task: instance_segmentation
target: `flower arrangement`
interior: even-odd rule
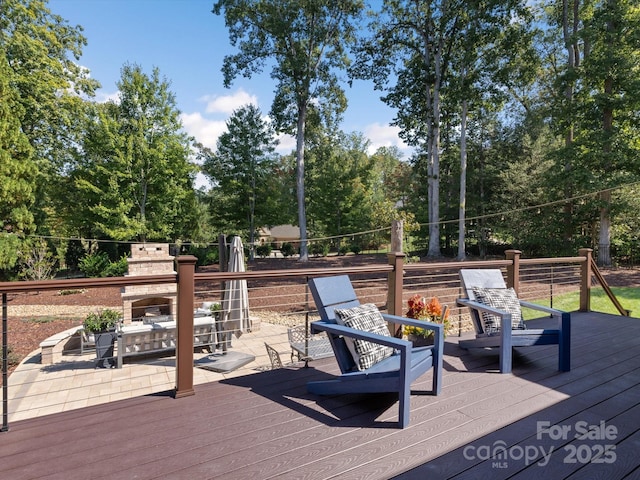
[[[417,294],[408,299],[408,310],[405,315],[410,318],[427,321],[444,325],[445,335],[449,325],[449,312],[446,306],[443,306],[437,298],[433,297],[427,302],[426,298]],[[423,329],[411,326],[404,326],[403,333],[408,336],[427,338],[433,336],[433,331]]]

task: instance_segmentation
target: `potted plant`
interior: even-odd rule
[[[94,313],[90,313],[85,319],[83,323],[83,327],[87,334],[94,336],[96,349],[96,367],[107,368],[113,368],[116,364],[114,358],[114,345],[117,334],[116,327],[121,318],[120,312],[112,309],[105,309]]]
[[[434,296],[428,303],[426,298],[416,294],[408,300],[408,310],[405,315],[410,318],[436,323],[444,325],[445,336],[449,325],[449,312],[446,306],[442,306],[439,300]],[[403,328],[403,332],[407,339],[413,342],[414,346],[428,345],[433,344],[433,331],[405,325]]]

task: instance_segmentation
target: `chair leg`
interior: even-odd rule
[[[565,372],[570,371],[570,338],[571,334],[570,317],[570,312],[563,312],[562,315],[559,336],[559,370]]]
[[[500,362],[500,372],[504,374],[512,372],[512,348],[511,315],[505,315],[502,319],[501,329]]]
[[[399,392],[399,428],[405,428],[409,424],[410,420],[410,386],[404,385],[402,381],[400,386],[401,388]]]
[[[436,333],[435,340],[434,359],[434,363],[432,367],[433,373],[433,394],[438,396],[441,392],[442,386],[443,356],[444,346],[444,336]]]

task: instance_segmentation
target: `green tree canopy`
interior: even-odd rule
[[[85,199],[86,205],[82,215],[76,215],[84,227],[92,226],[97,230],[91,233],[119,240],[165,240],[189,237],[186,226],[192,223],[195,212],[195,196],[193,185],[196,169],[190,161],[191,139],[183,132],[174,96],[166,79],[161,78],[159,70],[155,68],[149,77],[138,65],[124,65],[119,85],[120,101],[96,105],[95,114],[89,124],[84,144],[84,154],[72,177],[79,194]]]
[[[277,143],[273,129],[270,123],[263,119],[260,110],[255,106],[250,104],[235,110],[226,124],[228,130],[218,137],[216,153],[203,151],[204,162],[202,170],[213,184],[212,195],[216,198],[212,203],[212,214],[219,224],[225,225],[233,231],[245,231],[250,244],[254,244],[256,228],[270,223],[273,202],[268,199],[278,192],[271,180],[276,165],[274,151]]]
[[[18,258],[17,254],[19,241],[18,235],[29,233],[35,228],[33,215],[31,209],[34,198],[36,168],[32,158],[33,152],[26,135],[21,131],[20,120],[23,112],[15,90],[10,87],[8,79],[10,79],[8,61],[0,49],[0,218],[1,222],[0,239],[0,271],[13,268]]]
[[[47,216],[54,212],[51,198],[57,194],[59,175],[66,169],[76,153],[76,146],[81,144],[87,102],[83,98],[92,96],[99,83],[89,77],[89,72],[77,63],[86,42],[80,26],[72,26],[63,18],[50,12],[43,0],[1,0],[0,5],[0,43],[9,65],[8,76],[10,85],[17,92],[16,101],[21,105],[20,126],[34,150],[34,157],[38,170],[38,178],[35,191],[36,199],[33,211],[39,231],[47,230]]]
[[[214,5],[213,12],[219,15],[223,10],[231,44],[239,48],[239,53],[225,57],[223,68],[225,86],[229,86],[236,75],[250,76],[262,70],[268,60],[274,60],[271,75],[277,82],[271,114],[279,130],[296,134],[296,184],[298,208],[298,221],[301,233],[300,260],[308,260],[307,241],[304,146],[306,121],[309,108],[314,101],[325,117],[340,116],[346,107],[346,100],[336,72],[350,64],[345,49],[355,41],[356,21],[363,7],[363,0],[220,0]]]

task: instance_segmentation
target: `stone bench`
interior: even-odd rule
[[[60,362],[62,359],[64,352],[76,350],[80,348],[80,337],[79,332],[82,327],[73,327],[71,328],[53,335],[44,340],[40,343],[41,355],[41,363],[47,365]]]

